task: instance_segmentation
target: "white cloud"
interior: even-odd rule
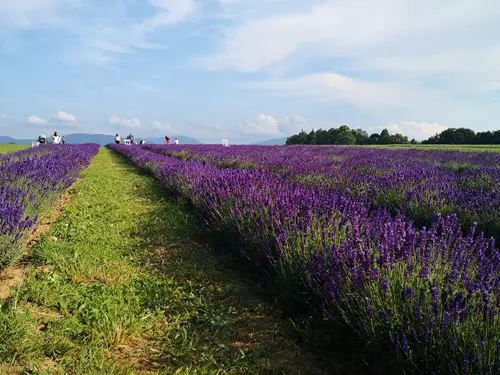
[[[109,117],[109,123],[112,124],[119,124],[121,121],[122,120],[118,117],[114,115]]]
[[[5,119],[9,116],[6,114],[0,114],[0,121],[1,119]]]
[[[174,26],[185,21],[196,12],[196,0],[148,0],[142,2],[143,12],[132,11],[129,2],[119,2],[101,5],[101,2],[94,6],[94,12],[100,14],[107,11],[111,14],[105,18],[97,17],[90,20],[76,32],[77,41],[71,46],[71,52],[66,55],[70,61],[73,54],[77,54],[78,58],[83,57],[86,61],[99,65],[108,66],[116,61],[117,57],[120,55],[133,53],[143,49],[158,50],[165,48],[164,42],[166,38],[161,38],[161,42],[149,40],[152,39],[159,40],[158,35],[163,29]],[[124,16],[123,13],[130,13],[130,16]]]
[[[479,33],[473,26],[483,27],[487,24],[498,30],[496,19],[500,13],[500,3],[495,0],[481,0],[474,2],[467,0],[444,0],[437,2],[429,0],[337,0],[310,1],[310,7],[306,10],[286,11],[280,14],[251,19],[242,24],[237,24],[225,31],[219,52],[210,60],[212,68],[227,68],[245,71],[255,71],[287,58],[306,46],[317,46],[312,50],[308,50],[309,55],[324,55],[324,50],[331,51],[330,56],[351,57],[382,50],[408,38],[424,38],[428,42],[416,47],[424,49],[457,41],[457,32],[467,23],[469,36]]]
[[[113,125],[117,125],[130,128],[139,128],[141,124],[140,120],[136,118],[128,119],[124,118],[120,118],[114,115],[109,117],[109,123]]]
[[[361,61],[356,62],[352,67],[358,69],[364,69],[374,73],[389,73],[394,76],[420,79],[424,78],[437,79],[441,77],[448,77],[446,85],[455,92],[460,91],[467,93],[484,93],[498,89],[500,80],[500,44],[491,45],[483,45],[475,46],[465,49],[457,49],[450,51],[437,51],[431,54],[415,54],[411,53],[369,57]]]
[[[316,123],[313,124],[304,118],[299,116],[291,116],[275,117],[261,113],[252,120],[242,123],[236,130],[242,133],[256,138],[263,137],[287,137],[296,134],[302,130],[308,132],[313,129],[317,129],[321,128],[327,130],[333,127],[338,128],[340,124]],[[393,123],[389,125],[367,127],[368,133],[380,133],[385,127],[391,134],[398,133],[405,135],[410,139],[423,140],[443,131],[449,127],[438,123],[403,121],[398,123]]]
[[[287,136],[292,135],[302,130],[308,130],[312,129],[312,124],[309,123],[309,121],[302,117],[298,116],[285,116],[279,120],[280,126],[280,130],[282,134]]]
[[[240,128],[244,133],[271,136],[280,136],[280,130],[278,121],[274,117],[261,113],[255,117],[255,119],[246,122],[240,125]]]
[[[56,114],[51,117],[51,122],[61,122],[65,123],[72,122],[76,122],[77,120],[75,116],[67,113],[63,111],[58,111]]]
[[[326,123],[311,123],[305,118],[298,116],[289,116],[275,117],[261,113],[252,120],[241,123],[234,133],[242,133],[257,139],[265,137],[271,138],[286,137],[296,134],[302,130],[308,132],[313,129],[317,129],[321,128],[327,130],[333,127],[338,128],[340,124]],[[391,134],[398,133],[405,135],[410,139],[423,140],[443,131],[449,127],[438,123],[403,121],[398,123],[393,123],[389,125],[367,127],[368,133],[380,133],[385,127]]]
[[[33,116],[28,117],[27,121],[29,124],[36,125],[43,125],[48,123],[48,121],[46,119],[39,117],[35,115],[31,115]]]
[[[385,128],[392,134],[395,133],[399,133],[405,135],[410,139],[415,138],[413,139],[420,140],[427,139],[432,136],[445,130],[449,127],[447,126],[436,123],[419,122],[407,121],[397,123],[388,125],[389,126],[378,126],[373,128],[373,131],[379,132]]]
[[[393,99],[385,100],[386,96],[408,103],[434,96],[439,89],[440,96],[455,100],[498,90],[500,79],[500,45],[494,35],[500,34],[500,3],[496,0],[443,0],[438,2],[430,0],[313,0],[299,4],[295,1],[219,1],[224,10],[231,8],[231,16],[241,9],[243,17],[227,18],[228,25],[220,35],[216,52],[201,60],[205,69],[229,69],[245,72],[263,71],[269,74],[272,82],[293,80],[289,74],[309,76],[319,73],[313,66],[321,66],[323,72],[363,78],[365,82],[375,79],[386,88],[376,87],[376,92],[382,91],[382,106],[387,108],[386,103],[394,103]],[[379,107],[377,98],[356,94],[356,104],[362,107]],[[416,103],[415,107],[426,108],[437,99],[432,98],[424,103]],[[317,91],[315,96],[331,98],[333,93]],[[447,112],[459,104],[451,102]]]
[[[362,108],[401,107],[409,107],[421,104],[422,97],[415,87],[412,91],[408,88],[404,89],[395,84],[362,81],[338,74],[332,73],[319,73],[302,76],[302,77],[260,82],[248,83],[243,84],[242,87],[257,90],[284,92],[288,94],[309,96],[323,100],[340,101],[349,103]]]
[[[139,26],[139,30],[148,31],[152,31],[157,28],[166,26],[183,21],[196,10],[196,5],[195,0],[147,0],[151,5],[159,9],[159,12],[153,17],[146,20]]]
[[[239,127],[240,131],[246,134],[263,136],[276,137],[288,136],[294,134],[302,129],[309,129],[311,126],[306,119],[298,116],[293,116],[275,117],[261,113],[256,116],[253,120],[242,123]]]
[[[0,3],[0,24],[4,24],[11,28],[24,29],[29,29],[40,26],[61,26],[66,24],[63,15],[65,10],[77,5],[78,0],[2,0]]]
[[[171,130],[173,126],[170,124],[166,124],[162,123],[159,121],[153,121],[151,124],[152,127],[158,130],[163,131]]]

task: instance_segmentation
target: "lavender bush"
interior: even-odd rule
[[[401,212],[414,221],[418,226],[429,225],[435,212],[447,215],[455,213],[459,216],[464,230],[470,228],[474,222],[478,224],[478,229],[500,240],[500,153],[467,152],[448,150],[393,149],[319,146],[234,146],[230,148],[224,148],[217,145],[185,145],[181,146],[147,145],[146,149],[158,153],[185,159],[204,160],[222,168],[261,169],[278,174],[289,180],[306,184],[312,184],[324,188],[334,188],[348,193],[365,202],[373,209],[381,207],[389,209],[394,213]]]
[[[45,146],[37,148],[24,150],[0,156],[0,269],[18,260],[25,245],[25,239],[34,227],[39,214],[64,190],[74,182],[80,170],[88,166],[92,157],[97,153],[99,146],[94,144],[85,145],[69,145]]]
[[[456,215],[434,215],[430,227],[419,229],[402,214],[394,216],[385,207],[373,210],[363,201],[344,191],[300,184],[264,169],[243,170],[230,168],[222,169],[203,161],[174,158],[149,151],[145,147],[110,145],[109,147],[130,159],[133,163],[154,173],[162,184],[190,199],[204,214],[209,225],[218,230],[227,231],[235,235],[244,255],[274,270],[280,283],[311,303],[331,320],[349,325],[375,353],[397,353],[398,362],[407,370],[441,373],[498,373],[500,352],[500,253],[493,240],[476,231],[475,223],[465,235],[461,229],[462,224]]]

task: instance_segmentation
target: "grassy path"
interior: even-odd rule
[[[258,298],[257,288],[229,270],[233,261],[199,243],[199,234],[182,202],[168,197],[151,178],[143,175],[110,151],[102,148],[79,182],[70,189],[71,201],[57,222],[32,250],[24,282],[7,301],[0,302],[0,374],[7,374],[245,374],[321,374],[309,358],[281,333],[284,323],[277,318],[275,312]]]
[[[26,148],[31,147],[28,145],[21,145],[13,144],[15,145],[7,144],[0,144],[0,154],[5,153],[16,151]]]

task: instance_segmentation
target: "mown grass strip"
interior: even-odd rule
[[[0,144],[0,154],[17,151],[29,147],[29,145],[22,145],[12,144],[14,145],[8,144]]]
[[[101,149],[79,183],[70,188],[72,199],[55,225],[33,248],[25,282],[9,299],[0,305],[0,373],[5,374],[240,374],[326,374],[282,332],[287,326],[259,297],[258,287],[246,282],[235,272],[231,271],[234,260],[211,249],[199,242],[200,234],[183,202],[168,197],[152,178],[143,175],[109,150]]]

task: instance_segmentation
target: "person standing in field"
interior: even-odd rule
[[[40,134],[38,137],[38,143],[41,144],[46,144],[46,138],[45,134]]]
[[[115,139],[115,144],[120,144],[121,139],[120,138],[119,134],[116,134]]]
[[[165,136],[165,144],[166,144],[170,145],[171,143],[171,141],[169,137],[167,136]]]
[[[57,132],[55,131],[52,136],[52,141],[53,139],[52,143],[55,144],[60,144],[61,142],[61,137],[57,135]]]
[[[175,144],[178,145],[179,143],[179,142],[177,138],[175,138]]]

